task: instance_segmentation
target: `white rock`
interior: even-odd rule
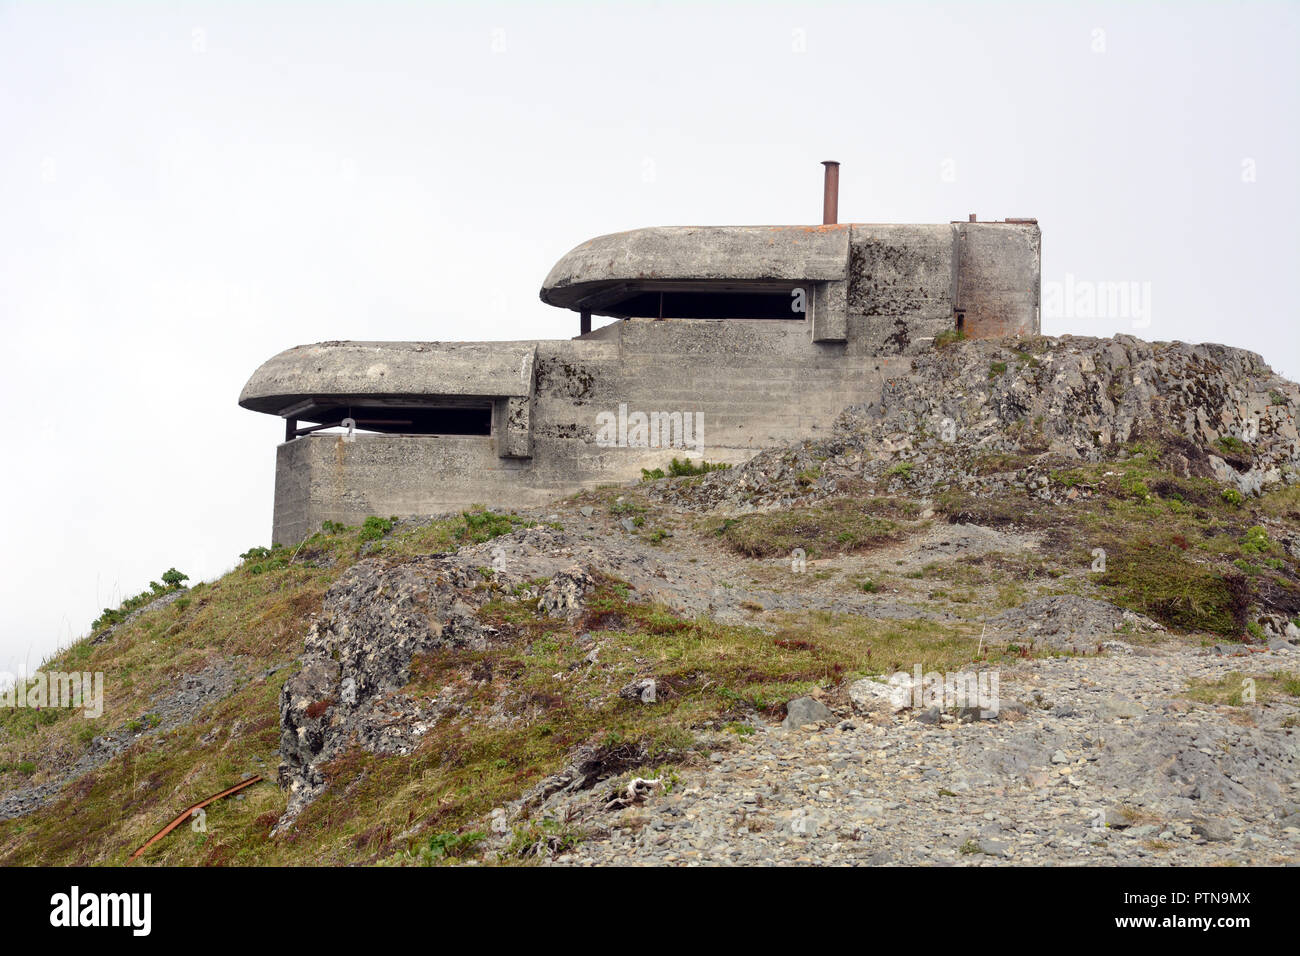
[[[900,672],[890,676],[888,683],[869,678],[856,681],[848,689],[848,694],[855,710],[862,713],[888,712],[895,713],[908,709],[912,703],[912,676]]]

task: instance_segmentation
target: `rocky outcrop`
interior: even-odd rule
[[[781,507],[831,494],[853,478],[878,478],[900,463],[909,463],[908,484],[913,489],[952,484],[1002,491],[1009,481],[1039,498],[1052,494],[1047,475],[1021,463],[1008,463],[1013,478],[982,476],[974,461],[1000,453],[1025,459],[1041,456],[1088,461],[1107,460],[1123,442],[1153,438],[1167,447],[1173,468],[1183,475],[1216,479],[1250,496],[1283,482],[1300,482],[1300,436],[1295,415],[1300,408],[1300,386],[1279,376],[1254,352],[1214,344],[1150,343],[1127,336],[1103,339],[1035,337],[1018,342],[970,341],[915,356],[908,373],[888,383],[879,402],[847,408],[835,422],[834,437],[761,453],[741,466],[710,474],[691,485],[662,481],[649,490],[655,498],[703,510]]]
[[[1099,600],[1068,594],[1035,598],[1018,607],[1004,611],[987,621],[986,639],[1081,653],[1089,653],[1128,634],[1154,633],[1166,630],[1163,626],[1144,616]]]
[[[282,832],[326,787],[325,764],[354,746],[374,753],[409,754],[436,722],[459,710],[453,693],[417,698],[404,695],[414,656],[441,650],[484,649],[502,636],[478,616],[484,603],[503,592],[537,600],[540,612],[562,618],[576,617],[596,580],[581,564],[575,564],[573,539],[551,528],[533,526],[448,555],[431,556],[390,565],[380,558],[366,558],[347,570],[326,593],[321,614],[307,634],[299,668],[285,683],[281,693],[281,785],[288,790],[288,806],[276,829]]]
[[[971,450],[1024,452],[1047,451],[1088,460],[1101,460],[1110,446],[1139,438],[1169,438],[1185,440],[1183,471],[1236,484],[1244,494],[1283,480],[1283,469],[1300,464],[1296,412],[1300,405],[1300,386],[1279,377],[1256,353],[1214,344],[1152,343],[1121,335],[1110,339],[1064,337],[1031,339],[1021,343],[969,342],[918,357],[908,377],[891,382],[878,405],[846,409],[836,426],[845,443],[861,450],[875,444],[896,450],[915,445],[924,435]]]
[[[327,592],[322,613],[307,635],[300,669],[286,681],[281,694],[281,785],[288,789],[288,807],[276,829],[284,829],[326,786],[321,766],[353,745],[374,752],[407,754],[445,709],[438,700],[392,700],[409,681],[412,656],[437,649],[484,648],[497,633],[478,619],[476,610],[491,593],[481,588],[485,576],[456,559],[432,558],[390,566],[373,557],[351,567]]]
[[[577,614],[580,609],[583,596],[595,586],[595,580],[580,566],[574,566],[559,573],[542,589],[538,604],[539,610],[551,616],[571,618]]]

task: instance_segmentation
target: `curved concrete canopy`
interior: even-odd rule
[[[292,348],[273,357],[256,370],[241,393],[239,403],[243,408],[290,417],[296,407],[322,399],[360,396],[401,398],[424,396],[527,397],[532,389],[535,344],[515,342],[446,343],[378,342],[327,342]]]
[[[645,228],[593,238],[570,251],[557,262],[546,279],[539,295],[546,304],[578,310],[600,312],[602,305],[650,284],[692,283],[706,287],[715,284],[759,282],[829,281],[846,279],[848,269],[850,230],[849,224],[821,226],[702,226]]]

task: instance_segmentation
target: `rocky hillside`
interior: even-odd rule
[[[101,718],[53,708],[0,710],[0,859],[7,863],[119,863],[183,808],[256,772],[267,778],[150,847],[142,864],[754,862],[1292,862],[1300,860],[1300,390],[1243,350],[1116,338],[954,343],[927,354],[873,406],[845,409],[826,439],[765,453],[735,468],[582,493],[535,514],[468,513],[323,530],[296,549],[251,549],[228,575],[113,616],[45,668],[104,672],[107,692]],[[986,682],[978,705],[953,698],[929,674],[977,675]]]

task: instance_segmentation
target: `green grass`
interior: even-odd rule
[[[121,623],[133,612],[142,608],[168,593],[180,589],[189,576],[176,570],[173,566],[161,575],[163,584],[153,580],[149,584],[149,589],[123,600],[117,608],[104,608],[101,614],[91,625],[92,634],[97,633],[113,625]]]
[[[1065,505],[1050,506],[1006,496],[987,502],[959,493],[940,493],[935,504],[939,512],[986,524],[1014,524],[1043,531],[1047,553],[1062,566],[1087,569],[1093,548],[1107,551],[1107,574],[1091,578],[1102,587],[1101,597],[1152,617],[1177,630],[1238,637],[1246,633],[1245,608],[1255,603],[1282,610],[1300,600],[1300,576],[1295,562],[1275,543],[1261,520],[1300,519],[1295,507],[1300,498],[1294,488],[1279,489],[1248,505],[1237,491],[1206,479],[1179,475],[1171,463],[1186,447],[1153,438],[1118,447],[1112,459],[1095,463],[1062,462],[1049,473],[1053,487],[1075,489],[1083,494]]]
[[[1252,454],[1252,450],[1250,446],[1237,437],[1229,436],[1223,436],[1218,441],[1218,445],[1220,450],[1230,455],[1237,456],[1248,456]]]
[[[480,544],[513,531],[534,526],[536,522],[514,513],[502,513],[483,508],[471,508],[454,517],[431,521],[405,530],[390,529],[383,541],[371,543],[371,550],[381,550],[387,556],[406,557],[432,553],[446,553],[465,545]]]
[[[1244,706],[1252,702],[1245,699],[1247,691],[1252,685],[1256,703],[1262,703],[1284,697],[1291,698],[1300,698],[1300,674],[1279,670],[1267,676],[1250,677],[1238,671],[1233,671],[1217,680],[1201,679],[1190,681],[1184,691],[1184,696],[1196,701],[1213,705]]]
[[[421,850],[420,861],[426,865],[434,865],[441,862],[460,859],[470,855],[473,851],[488,835],[482,831],[471,831],[466,833],[442,832],[432,835]]]
[[[703,475],[711,472],[731,469],[731,465],[726,463],[713,463],[703,460],[697,465],[693,464],[690,458],[679,461],[675,456],[667,468],[641,469],[642,476],[641,481],[647,481],[661,479],[667,477],[691,477]]]
[[[594,744],[613,773],[682,762],[697,750],[696,728],[726,728],[755,718],[778,720],[788,699],[844,678],[923,661],[926,666],[950,668],[970,661],[977,643],[973,629],[920,622],[876,622],[847,617],[785,617],[774,635],[758,629],[681,617],[658,605],[634,602],[626,585],[606,579],[589,599],[583,617],[566,628],[536,615],[531,603],[504,596],[483,609],[484,620],[512,635],[508,642],[486,650],[441,652],[417,658],[406,693],[418,697],[470,685],[469,674],[495,674],[490,686],[476,681],[457,716],[434,727],[414,755],[400,760],[356,753],[328,767],[331,788],[298,821],[304,839],[324,838],[343,821],[359,815],[355,830],[371,835],[365,849],[378,858],[403,850],[387,827],[378,829],[374,801],[387,805],[382,816],[403,819],[413,806],[423,808],[425,824],[440,833],[466,833],[481,816],[560,767],[574,746]],[[660,698],[652,707],[624,700],[609,691],[644,675],[655,677]],[[509,852],[527,857],[554,825],[530,820]],[[601,669],[590,681],[570,678],[589,652],[584,633],[601,643]],[[500,713],[503,701],[524,702],[530,720],[505,723],[485,718]],[[546,841],[547,853],[559,853],[581,834],[569,834],[557,843]]]
[[[1300,521],[1300,483],[1283,486],[1265,494],[1258,501],[1258,508],[1260,513],[1274,519]]]
[[[813,467],[800,472],[795,479],[797,485],[803,488],[811,487],[814,482],[820,477],[822,471],[820,467]]]
[[[797,548],[803,548],[810,558],[863,550],[897,538],[901,530],[894,521],[864,513],[850,500],[838,500],[825,505],[752,515],[726,520],[715,528],[715,532],[734,553],[750,557],[763,557],[789,554]]]
[[[274,779],[279,741],[278,691],[291,663],[302,650],[303,638],[329,584],[356,558],[359,545],[357,528],[318,533],[295,549],[250,549],[236,569],[212,583],[197,583],[183,599],[141,615],[97,645],[84,638],[43,663],[42,670],[78,670],[105,673],[104,713],[98,720],[86,719],[81,711],[0,709],[0,790],[53,780],[53,767],[85,754],[96,734],[138,734],[121,756],[72,782],[44,808],[26,816],[0,822],[0,861],[7,863],[117,863],[182,808],[259,771]],[[274,784],[256,784],[242,801],[224,801],[208,808],[209,833],[178,832],[152,849],[145,859],[184,864],[251,861],[260,853],[270,826],[284,809],[284,797]],[[176,693],[185,677],[221,660],[244,675],[232,695],[204,710],[194,723],[163,731],[154,703]],[[265,670],[283,668],[266,678]]]
[[[1272,550],[1273,544],[1266,529],[1256,524],[1248,530],[1240,546],[1241,552],[1245,555],[1254,555],[1263,554]]]
[[[386,519],[376,516],[369,516],[365,520],[358,534],[358,540],[363,541],[375,541],[384,537],[392,530],[399,518],[394,517]]]
[[[1250,602],[1249,591],[1238,578],[1231,577],[1190,559],[1179,546],[1140,541],[1135,543],[1117,542],[1107,549],[1107,571],[1098,576],[1098,583],[1110,590],[1116,603],[1141,612],[1170,627],[1184,631],[1203,631],[1226,636],[1238,636],[1244,632],[1246,612]]]
[[[997,528],[1019,525],[1031,527],[1048,519],[1048,506],[1028,498],[1020,499],[1009,496],[997,497],[973,494],[959,490],[945,490],[935,494],[934,505],[936,512],[953,522],[972,523]]]
[[[972,458],[967,470],[971,473],[977,475],[987,475],[1018,471],[1030,464],[1034,459],[1030,456],[1005,452],[982,452]]]

